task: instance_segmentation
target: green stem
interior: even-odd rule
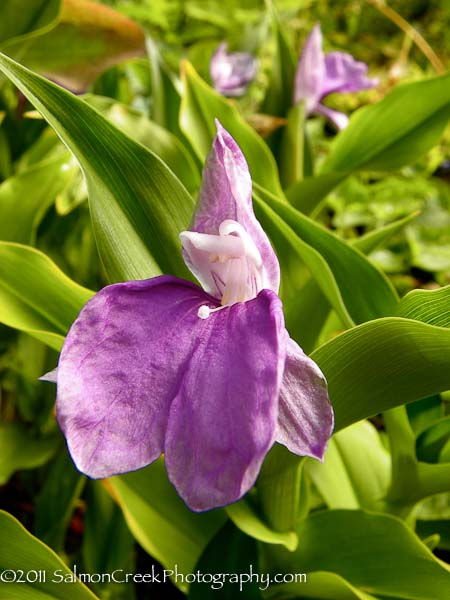
[[[290,109],[287,119],[287,123],[284,129],[283,133],[281,149],[281,159],[280,172],[281,182],[284,189],[288,187],[293,183],[303,178],[304,166],[304,145],[305,141],[304,120],[304,107],[301,101]]]
[[[415,446],[415,437],[410,425],[405,406],[400,406],[383,413],[390,444],[392,460],[392,471],[391,484],[384,502],[384,510],[405,519],[409,518],[414,507],[418,502],[427,497],[450,490],[450,463],[432,464],[417,461]]]

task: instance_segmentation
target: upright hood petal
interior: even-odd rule
[[[246,232],[261,255],[264,279],[264,288],[278,293],[280,278],[279,263],[267,236],[255,216],[252,204],[252,183],[247,163],[239,147],[229,133],[216,121],[217,132],[203,172],[203,182],[197,207],[189,231],[181,234],[184,260],[191,271],[200,282],[205,290],[217,298],[221,297],[215,281],[216,274],[214,266],[199,246],[195,233],[218,235],[220,225],[227,220],[236,221]]]
[[[202,322],[203,334],[196,337],[197,342],[171,406],[165,444],[165,461],[169,478],[191,509],[201,511],[235,502],[248,491],[255,481],[265,456],[273,443],[276,430],[279,392],[285,363],[286,340],[281,302],[273,292],[264,289],[255,299],[223,308]]]
[[[305,113],[308,115],[312,113],[323,95],[322,90],[326,72],[325,65],[325,57],[322,48],[322,35],[320,25],[318,22],[312,30],[306,41],[298,63],[294,83],[294,105],[303,100],[305,107]]]

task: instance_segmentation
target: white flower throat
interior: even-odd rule
[[[198,311],[199,318],[206,319],[212,313],[239,302],[244,302],[256,297],[263,287],[264,274],[261,255],[252,238],[242,226],[237,221],[226,219],[219,225],[219,235],[197,233],[191,240],[195,247],[208,255],[211,271],[221,295],[221,307],[211,309],[206,305],[201,306]]]

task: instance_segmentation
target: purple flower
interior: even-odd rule
[[[307,116],[314,113],[323,115],[334,123],[338,129],[344,129],[348,123],[348,117],[343,113],[330,109],[321,103],[324,97],[332,93],[356,92],[361,90],[368,89],[378,85],[378,80],[367,77],[368,68],[366,64],[355,60],[350,54],[341,52],[332,52],[325,54],[322,49],[322,36],[320,24],[316,24],[308,37],[298,63],[294,85],[294,105],[302,100],[305,104],[305,112]]]
[[[257,59],[251,54],[244,52],[227,53],[227,45],[224,41],[217,49],[213,55],[210,62],[210,73],[214,88],[222,95],[233,97],[243,95],[248,85],[255,77],[257,70]]]
[[[46,377],[57,382],[57,418],[77,468],[92,478],[101,478],[145,467],[164,453],[168,477],[190,508],[199,512],[232,503],[244,495],[254,483],[267,452],[277,440],[296,454],[322,458],[334,423],[323,373],[286,333],[281,302],[277,295],[279,284],[279,265],[268,239],[254,215],[251,200],[251,180],[246,161],[232,137],[217,122],[217,133],[205,167],[199,201],[190,230],[181,233],[184,259],[203,287],[171,276],[115,284],[104,288],[85,305],[67,335],[56,371]]]

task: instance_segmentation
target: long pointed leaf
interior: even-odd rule
[[[111,281],[146,278],[163,272],[187,277],[187,270],[182,260],[178,238],[179,232],[187,227],[193,208],[193,200],[179,181],[158,157],[122,133],[85,102],[30,71],[4,55],[0,55],[0,68],[29,99],[54,129],[79,162],[87,181],[92,219],[101,258]]]

